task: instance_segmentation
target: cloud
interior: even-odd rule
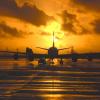
[[[40,35],[45,36],[50,36],[51,34],[47,32],[41,32]]]
[[[49,16],[43,12],[43,11],[39,9],[35,6],[30,6],[30,5],[26,3],[22,6],[20,7],[16,4],[15,0],[0,0],[0,15],[11,17],[14,17],[22,20],[28,22],[37,26],[46,25],[48,21],[52,20],[53,18],[50,16]]]
[[[72,0],[75,4],[80,5],[86,8],[87,9],[88,7],[88,10],[96,11],[99,12],[100,10],[100,0]]]
[[[65,9],[60,16],[61,16],[62,22],[62,30],[68,33],[67,34],[67,35],[70,34],[82,35],[90,33],[88,30],[88,29],[85,28],[84,25],[81,24],[79,18],[77,18],[77,14],[74,14],[67,12]]]
[[[91,24],[95,27],[94,28],[95,33],[100,34],[100,19],[98,19],[96,20]]]
[[[61,16],[62,18],[62,28],[65,32],[66,31],[74,32],[74,28],[73,30],[74,25],[73,24],[76,20],[76,16],[73,14],[68,13],[67,11],[63,11]]]
[[[75,34],[74,28],[73,30],[74,27],[72,23],[66,23],[62,24],[62,29],[65,31],[74,32]]]
[[[19,30],[18,30],[15,28],[10,27],[7,25],[5,24],[7,23],[1,22],[0,25],[0,37],[4,38],[13,37],[17,37],[17,38],[21,37],[21,38],[25,36],[25,33],[23,31]]]

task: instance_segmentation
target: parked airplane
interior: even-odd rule
[[[46,48],[36,47],[44,50],[47,50],[48,52],[48,57],[52,59],[57,58],[58,58],[59,53],[57,53],[61,50],[70,49],[72,47],[67,48],[63,48],[59,49],[55,47],[54,37],[55,39],[54,35],[54,31],[53,34],[53,42],[52,47],[48,48],[49,49]]]
[[[100,52],[98,53],[75,53],[73,49],[73,47],[59,49],[55,47],[54,36],[54,32],[53,35],[53,42],[52,47],[48,48],[49,49],[46,48],[36,47],[44,50],[47,50],[49,52],[46,54],[33,53],[33,50],[32,49],[27,47],[26,50],[26,52],[19,52],[17,49],[17,52],[9,51],[0,51],[2,53],[9,53],[13,55],[11,56],[15,59],[24,58],[26,58],[31,61],[37,58],[39,59],[43,59],[41,60],[48,58],[52,59],[53,61],[54,58],[58,58],[62,60],[63,59],[72,59],[73,62],[76,62],[78,58],[79,59],[88,59],[90,61],[93,59],[100,59]],[[71,53],[69,54],[59,54],[60,49],[61,50],[65,50],[66,49],[71,49]]]

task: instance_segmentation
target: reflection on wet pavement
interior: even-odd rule
[[[71,63],[63,66],[57,65],[59,66],[54,65],[48,66],[47,65],[41,66],[34,66],[34,64],[32,63],[28,63],[24,61],[20,61],[16,62],[12,61],[0,61],[0,100],[100,100],[100,63],[95,63],[91,64],[87,63],[88,64],[80,63],[73,64]]]

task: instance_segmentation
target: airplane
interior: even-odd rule
[[[88,59],[88,61],[92,61],[94,59],[100,59],[100,52],[94,53],[78,53],[74,52],[73,46],[72,46],[68,48],[63,48],[59,49],[55,46],[54,35],[54,31],[53,33],[53,42],[52,40],[53,44],[52,42],[52,47],[51,47],[47,49],[48,48],[37,47],[37,48],[45,50],[49,51],[47,52],[49,53],[45,54],[34,53],[32,49],[28,47],[26,48],[26,52],[19,52],[18,49],[15,53],[15,51],[0,51],[0,53],[9,53],[13,55],[11,57],[17,60],[17,59],[22,58],[26,58],[30,61],[32,61],[37,58],[41,60],[42,62],[44,58],[45,59],[48,58],[52,60],[56,58],[58,58],[62,60],[63,59],[72,59],[72,62],[77,62],[78,59]],[[71,53],[69,54],[59,54],[60,49],[61,50],[65,50],[66,49],[71,49]]]
[[[45,48],[39,47],[36,48],[42,49],[48,51],[48,54],[44,56],[47,57],[48,57],[52,59],[57,58],[58,58],[59,52],[59,51],[67,49],[70,49],[72,47],[67,48],[63,48],[59,49],[55,46],[54,37],[55,39],[54,35],[54,31],[53,34],[53,40],[52,47],[48,48],[49,49]]]
[[[30,58],[34,59],[31,57],[38,58],[49,58],[53,60],[54,58],[58,58],[61,59],[62,62],[62,59],[72,59],[72,62],[77,62],[78,59],[88,59],[88,61],[92,61],[92,59],[100,59],[100,52],[98,53],[76,53],[74,50],[73,46],[67,47],[69,48],[63,48],[59,49],[55,46],[54,35],[54,31],[53,33],[53,40],[52,47],[51,47],[47,49],[47,48],[38,47],[36,48],[42,49],[48,51],[48,53],[46,54],[37,54],[33,53],[31,48],[27,48],[26,50],[27,56],[27,58],[31,59]],[[66,49],[71,49],[71,53],[69,54],[59,54],[60,49],[61,50],[65,50]],[[30,51],[30,55],[29,53]]]

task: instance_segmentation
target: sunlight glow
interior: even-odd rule
[[[53,33],[54,32],[60,32],[61,27],[60,23],[59,23],[55,21],[53,22],[48,23],[48,24],[44,29],[45,32]]]
[[[53,36],[52,38],[53,31],[55,33],[54,40],[57,47],[61,47],[60,46],[62,43],[61,39],[64,37],[64,33],[61,29],[61,24],[59,22],[56,21],[50,22],[46,25],[48,26],[42,27],[40,28],[45,32],[50,34],[50,36],[45,36],[45,39],[49,41],[47,43],[52,45],[52,44]]]

